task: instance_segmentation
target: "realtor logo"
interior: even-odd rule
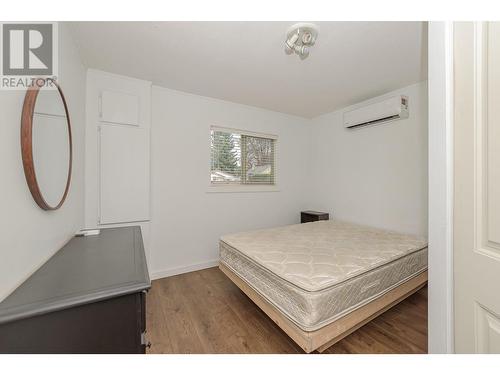
[[[24,89],[32,85],[37,78],[50,78],[55,81],[57,74],[57,23],[1,23],[1,40],[2,44],[1,53],[1,88],[10,89]]]

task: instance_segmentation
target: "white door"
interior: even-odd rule
[[[149,220],[149,202],[150,180],[149,157],[149,134],[148,129],[133,126],[111,125],[101,125],[100,132],[100,186],[99,195],[100,201],[99,224],[110,224],[140,222]]]
[[[500,353],[500,23],[477,23],[468,22],[454,24],[454,196],[454,267],[455,351],[459,353]]]

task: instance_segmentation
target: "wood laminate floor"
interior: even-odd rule
[[[304,353],[298,346],[216,267],[153,281],[147,299],[147,336],[152,345],[147,353]],[[427,286],[328,349],[324,353],[427,353]]]

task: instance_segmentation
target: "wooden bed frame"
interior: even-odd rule
[[[322,352],[334,344],[420,289],[427,283],[428,276],[428,272],[426,271],[412,278],[381,296],[365,305],[360,307],[339,319],[315,331],[305,331],[300,328],[261,296],[257,292],[238,276],[227,267],[220,263],[219,268],[226,275],[265,313],[292,339],[307,353],[315,351]]]

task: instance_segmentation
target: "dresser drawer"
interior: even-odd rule
[[[7,323],[0,325],[0,353],[89,353],[105,354],[120,353],[145,353],[145,346],[141,339],[145,326],[145,293],[140,292],[70,308]]]

